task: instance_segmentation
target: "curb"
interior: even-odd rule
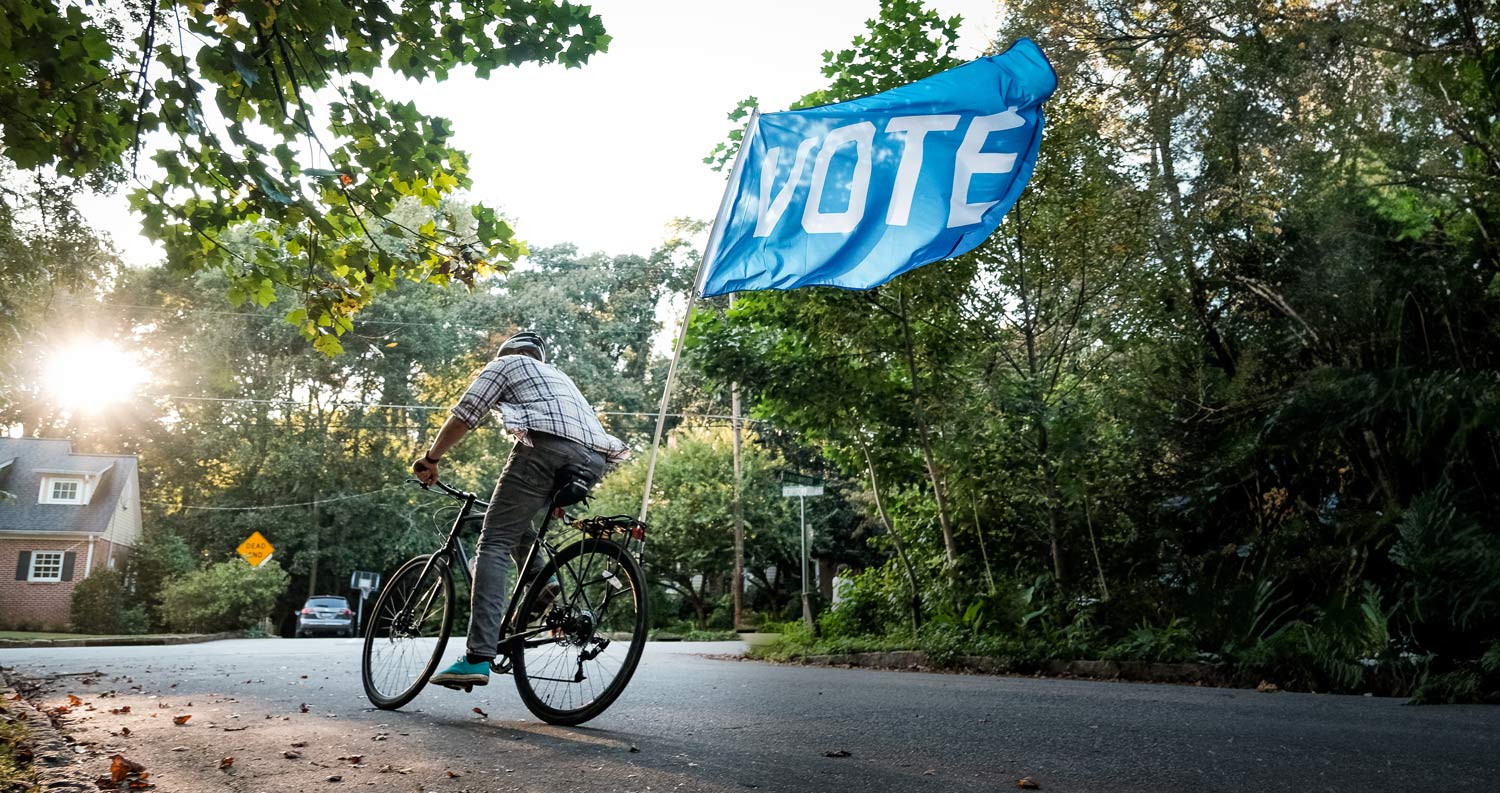
[[[828,655],[805,656],[792,662],[807,665],[834,666],[890,670],[945,671],[1003,675],[1017,674],[1158,683],[1191,684],[1220,687],[1253,687],[1256,683],[1233,670],[1210,664],[1100,661],[1096,660],[1068,661],[1018,662],[981,656],[960,656],[941,664],[933,663],[927,653],[920,651],[891,651]]]
[[[210,634],[180,634],[125,636],[82,639],[40,639],[32,640],[0,639],[0,649],[25,648],[93,647],[118,646],[152,646],[194,644],[230,639],[245,638],[242,631],[232,631]]]
[[[71,743],[46,715],[41,712],[12,685],[8,676],[0,672],[0,694],[26,728],[33,755],[30,768],[37,778],[39,789],[61,793],[86,793],[94,788],[89,776],[74,758]]]

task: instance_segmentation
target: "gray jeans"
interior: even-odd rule
[[[489,507],[484,517],[476,555],[467,648],[469,654],[479,657],[495,657],[499,638],[500,624],[506,611],[512,573],[519,563],[523,563],[537,532],[534,518],[549,506],[558,469],[569,463],[581,465],[592,473],[595,482],[602,477],[606,462],[600,454],[579,443],[551,435],[528,433],[532,445],[516,444],[496,484]]]

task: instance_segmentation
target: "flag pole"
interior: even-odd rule
[[[701,293],[704,280],[712,264],[711,258],[721,237],[732,203],[732,198],[746,152],[753,140],[759,113],[758,108],[751,112],[734,162],[727,179],[724,192],[692,286],[689,292],[686,310],[675,346],[660,400],[646,476],[639,520],[645,522],[649,508],[651,491],[663,428],[678,365],[695,305]]]

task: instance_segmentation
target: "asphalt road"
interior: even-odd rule
[[[0,663],[10,676],[44,683],[30,696],[43,707],[58,706],[72,693],[83,701],[61,717],[62,727],[78,742],[71,764],[77,776],[104,774],[115,751],[147,767],[161,791],[332,791],[351,788],[402,791],[805,791],[812,793],[907,791],[990,791],[1013,788],[1025,776],[1054,791],[1286,790],[1291,791],[1500,791],[1500,708],[1481,706],[1410,707],[1398,700],[1157,685],[797,667],[704,657],[738,652],[738,644],[652,644],[630,688],[609,712],[581,728],[552,728],[529,715],[506,677],[471,695],[430,688],[399,713],[372,710],[361,693],[357,639],[231,641],[173,647],[0,650]],[[193,716],[180,727],[169,716]]]

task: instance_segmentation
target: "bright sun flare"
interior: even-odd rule
[[[132,397],[140,386],[149,381],[149,374],[141,364],[139,354],[122,350],[110,341],[88,341],[73,344],[52,355],[47,367],[46,380],[49,391],[62,407],[73,410],[92,411],[103,409]]]

